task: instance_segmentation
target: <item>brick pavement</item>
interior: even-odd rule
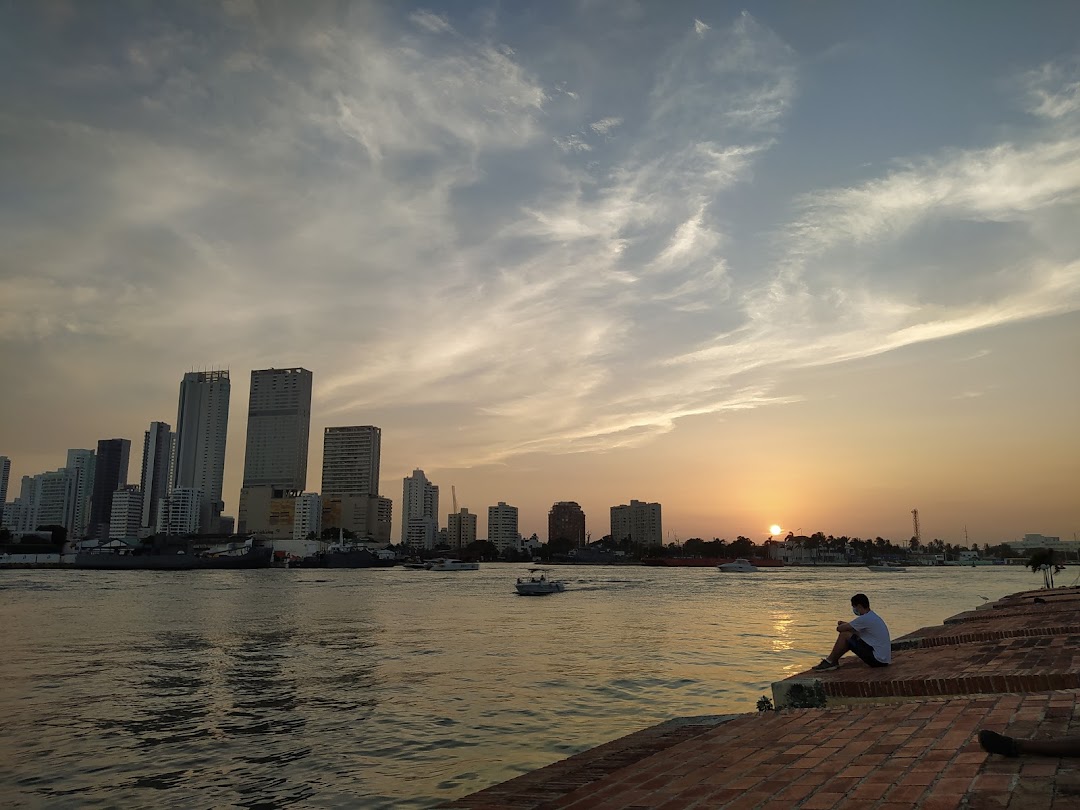
[[[653,728],[444,805],[449,808],[524,810],[650,808],[669,810],[703,810],[710,808],[818,809],[823,808],[927,809],[1030,808],[1036,810],[1080,807],[1080,777],[1075,760],[1041,757],[1005,758],[988,755],[977,744],[976,731],[986,727],[1020,736],[1080,735],[1080,692],[1069,691],[1026,695],[999,695],[976,699],[941,699],[743,715],[716,725],[694,727],[687,737],[665,736]],[[595,754],[618,743],[621,757]]]
[[[950,810],[1080,808],[1080,760],[1038,757],[1006,758],[987,755],[977,744],[976,731],[985,727],[1020,737],[1080,736],[1080,588],[1019,593],[898,639],[891,667],[871,669],[849,655],[836,671],[803,673],[773,685],[779,699],[792,683],[819,684],[829,703],[827,707],[718,718],[686,718],[652,727],[447,804],[442,807],[520,810],[651,808],[674,810],[716,808],[790,809],[851,808]]]

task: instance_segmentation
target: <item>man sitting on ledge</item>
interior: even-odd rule
[[[891,641],[888,629],[882,618],[871,610],[869,600],[865,594],[859,593],[851,597],[852,610],[856,618],[849,622],[837,621],[838,637],[830,654],[812,669],[818,671],[830,670],[838,668],[840,658],[850,650],[871,667],[886,666],[891,663]]]

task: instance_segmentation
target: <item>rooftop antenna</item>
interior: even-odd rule
[[[456,486],[452,485],[452,495],[453,509],[455,514],[459,513],[458,512],[458,504],[456,496]]]

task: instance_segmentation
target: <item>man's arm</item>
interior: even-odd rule
[[[837,621],[837,632],[853,632],[855,629],[850,623],[843,621]]]

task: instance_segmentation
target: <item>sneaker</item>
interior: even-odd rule
[[[983,730],[979,732],[979,742],[982,748],[988,752],[1010,757],[1017,757],[1019,753],[1014,739],[1010,737],[987,730]]]
[[[832,662],[827,659],[823,659],[820,663],[811,668],[816,671],[836,670],[839,666],[839,663]]]

